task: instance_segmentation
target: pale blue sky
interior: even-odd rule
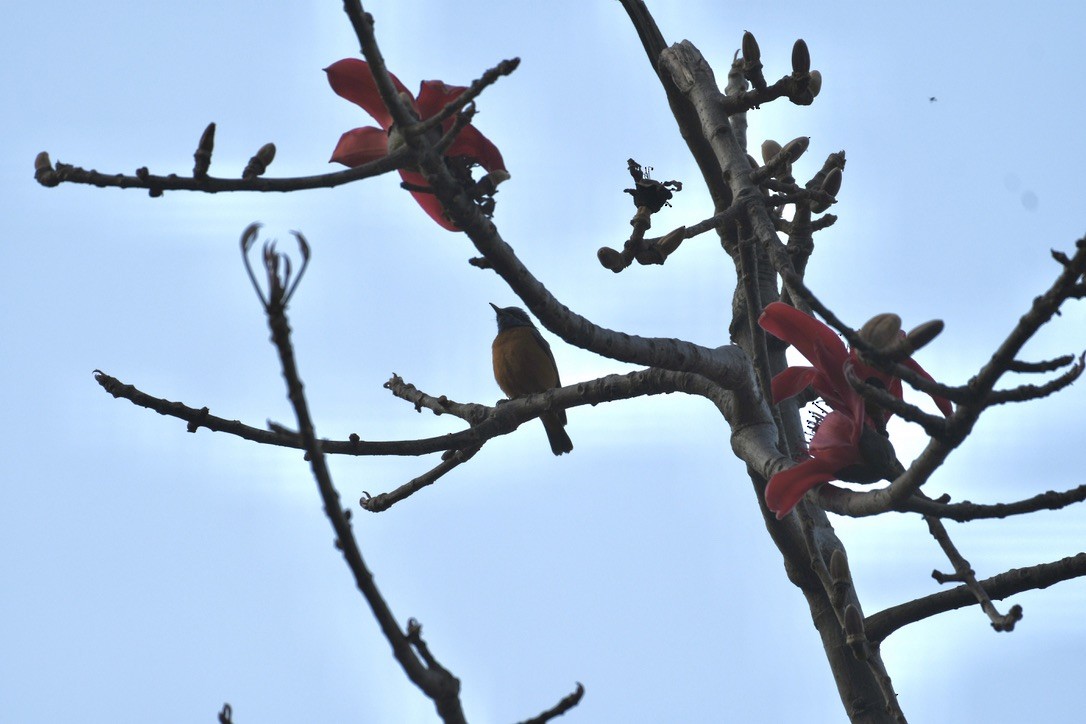
[[[391,440],[457,430],[456,420],[417,414],[380,387],[393,371],[430,393],[489,403],[500,397],[488,366],[494,319],[487,302],[517,303],[495,276],[469,267],[470,242],[436,227],[391,177],[297,195],[202,195],[38,186],[31,177],[34,154],[110,172],[190,173],[195,143],[208,121],[219,124],[212,174],[237,173],[263,142],[279,146],[269,176],[321,173],[340,133],[371,120],[328,88],[321,68],[358,50],[339,2],[103,2],[15,5],[0,30],[5,55],[0,173],[6,234],[0,368],[6,382],[0,535],[0,720],[16,722],[210,722],[225,700],[239,722],[435,722],[432,705],[405,680],[337,554],[312,481],[300,455],[202,431],[106,396],[91,377],[95,367],[149,392],[253,424],[292,420],[264,320],[238,259],[237,237],[255,219],[274,237],[300,228],[313,244],[313,263],[291,309],[298,359],[320,436]],[[554,459],[538,423],[489,444],[471,463],[389,512],[354,516],[364,552],[398,618],[417,617],[434,652],[460,679],[471,722],[515,722],[550,706],[583,681],[588,692],[569,722],[838,722],[845,718],[802,596],[787,582],[721,418],[704,402],[673,395],[570,412],[573,454]],[[808,283],[847,321],[895,310],[910,324],[942,317],[948,329],[919,359],[941,381],[964,382],[1057,272],[1047,250],[1070,247],[1084,229],[1081,10],[1036,3],[740,3],[648,1],[669,43],[690,38],[723,76],[744,29],[756,33],[770,80],[788,72],[791,42],[803,36],[825,84],[813,107],[775,103],[750,116],[750,141],[812,137],[796,176],[810,176],[830,151],[848,151],[837,225],[820,236]],[[690,241],[666,265],[610,274],[594,260],[598,246],[619,246],[629,231],[628,156],[687,184],[653,230],[701,220],[712,210],[628,19],[616,2],[368,2],[389,67],[411,88],[429,77],[464,85],[503,58],[521,56],[522,68],[483,95],[476,125],[501,148],[513,179],[501,189],[495,221],[526,264],[571,308],[613,329],[725,344],[733,271],[709,235]],[[1068,721],[1081,706],[1078,689],[1056,684],[1081,679],[1086,581],[1013,598],[1026,612],[1014,634],[994,634],[978,609],[959,612],[894,633],[883,651],[910,721]],[[991,412],[929,490],[988,503],[1081,484],[1082,388],[1048,401]],[[949,567],[919,518],[903,516],[839,522],[867,612],[939,590],[929,571]],[[1086,516],[1080,509],[950,528],[980,577],[1082,551]],[[333,459],[331,469],[345,501],[391,488],[429,469],[433,459]],[[1080,304],[1028,348],[1034,358],[1083,350],[1086,317]],[[571,348],[549,334],[566,383],[627,368]],[[919,447],[908,429],[893,437],[903,455]]]

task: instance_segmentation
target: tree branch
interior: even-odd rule
[[[934,500],[925,497],[915,496],[907,501],[901,508],[902,512],[915,512],[927,516],[931,516],[963,522],[982,519],[1001,518],[1044,510],[1056,510],[1086,500],[1086,485],[1082,485],[1064,492],[1048,491],[1030,498],[1010,503],[978,504],[969,501],[953,504],[947,502],[941,498]]]
[[[327,515],[335,533],[336,546],[341,551],[358,587],[370,607],[396,658],[411,681],[434,703],[445,724],[466,724],[459,697],[460,681],[435,661],[419,637],[420,627],[412,619],[406,634],[402,633],[393,613],[374,582],[373,576],[364,561],[350,524],[350,513],[341,507],[339,493],[335,488],[309,411],[290,338],[291,331],[286,314],[286,307],[304,271],[304,265],[293,284],[289,284],[290,264],[269,244],[265,244],[263,257],[267,278],[267,295],[262,294],[248,261],[248,248],[255,240],[255,227],[250,227],[242,238],[242,251],[249,273],[266,312],[273,343],[278,351],[289,400],[295,412],[300,436]],[[304,260],[308,263],[309,251],[303,237],[298,235]],[[416,654],[416,649],[423,658],[425,665]]]
[[[867,617],[864,626],[870,640],[877,643],[883,641],[891,634],[904,626],[938,614],[976,604],[976,599],[965,585],[944,591],[891,607]],[[1036,589],[1042,589],[1054,584],[1086,575],[1086,552],[1057,561],[1024,568],[1013,569],[979,582],[992,599],[1000,600],[1014,594]]]
[[[997,631],[1012,631],[1016,622],[1022,618],[1022,607],[1014,604],[1006,615],[1000,614],[991,601],[989,595],[975,577],[975,573],[968,562],[961,554],[951,540],[945,527],[939,518],[932,516],[923,516],[930,532],[943,550],[954,567],[955,573],[951,575],[943,574],[936,569],[932,574],[933,578],[941,584],[953,581],[963,582],[990,619],[992,627]]]
[[[583,697],[585,690],[582,684],[578,682],[575,690],[560,701],[553,707],[528,720],[525,720],[519,724],[544,724],[566,713],[578,704]]]
[[[222,178],[207,176],[182,177],[175,174],[163,176],[150,174],[145,167],[137,170],[135,175],[107,174],[58,162],[53,168],[45,152],[39,154],[35,177],[42,186],[51,187],[64,183],[84,184],[103,187],[147,189],[152,197],[161,196],[163,192],[179,190],[212,193],[240,191],[269,192],[286,192],[322,188],[330,188],[386,173],[410,165],[414,154],[406,146],[382,158],[347,170],[311,176],[287,178]]]

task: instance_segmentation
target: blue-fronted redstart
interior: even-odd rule
[[[517,307],[500,308],[491,303],[497,315],[498,333],[492,345],[494,376],[500,388],[510,399],[543,392],[561,385],[555,359],[549,346],[524,310]],[[539,417],[546,431],[552,452],[556,455],[570,452],[574,446],[565,430],[566,416],[565,409],[543,412]]]

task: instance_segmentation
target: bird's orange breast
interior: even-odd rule
[[[539,345],[531,328],[517,327],[499,333],[492,345],[493,366],[495,378],[500,388],[509,398],[513,398],[542,392],[560,385],[559,375],[553,359],[548,351]]]

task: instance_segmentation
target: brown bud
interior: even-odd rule
[[[43,151],[36,155],[34,164],[35,172],[34,176],[37,181],[44,186],[51,187],[58,185],[59,181],[56,177],[55,172],[48,153]]]
[[[852,650],[855,657],[861,660],[866,660],[868,656],[867,642],[863,619],[859,611],[853,604],[848,604],[844,612],[844,629],[846,636],[846,642]]]
[[[835,548],[832,553],[830,559],[829,570],[832,581],[835,585],[844,585],[848,583],[850,579],[847,561],[847,557],[843,549]]]
[[[609,247],[601,247],[597,253],[597,258],[604,267],[615,273],[620,272],[628,266],[628,264],[623,257],[621,253]]]
[[[662,237],[657,243],[657,247],[663,256],[666,257],[673,253],[685,239],[686,226],[681,226]]]
[[[822,185],[822,191],[832,196],[836,197],[840,190],[842,182],[842,172],[840,167],[833,167],[826,176]]]
[[[767,164],[781,152],[782,148],[780,144],[771,139],[768,139],[761,144],[761,152],[763,160]]]
[[[258,177],[264,173],[275,157],[276,149],[274,143],[265,143],[249,161],[242,174],[242,179],[249,180]]]
[[[835,167],[829,171],[823,181],[820,190],[835,198],[840,190],[842,179],[842,173],[840,167]],[[830,204],[829,202],[816,201],[812,205],[812,210],[816,213],[821,213],[827,210]]]
[[[901,320],[898,315],[891,313],[884,313],[875,316],[865,323],[859,331],[860,337],[871,346],[880,351],[888,347],[900,338],[901,326]]]
[[[852,603],[846,606],[844,613],[844,628],[847,636],[851,637],[856,636],[865,636],[863,619],[858,610]]]
[[[807,149],[810,142],[810,137],[799,137],[789,142],[781,149],[781,153],[785,156],[790,163],[793,163],[800,158]]]
[[[907,333],[906,338],[911,351],[915,351],[925,346],[929,343],[943,331],[945,323],[941,320],[931,320],[916,327]]]
[[[195,163],[193,173],[194,178],[206,178],[210,165],[214,144],[214,140],[216,125],[213,121],[206,128],[202,134],[199,141],[197,150],[194,154]]]
[[[48,152],[43,151],[36,155],[34,163],[35,173],[41,173],[45,171],[52,171],[52,164]]]
[[[808,48],[804,40],[800,39],[795,41],[792,52],[792,60],[793,74],[796,76],[804,76],[810,72],[810,56]]]
[[[741,46],[743,59],[749,64],[757,64],[760,60],[760,49],[754,35],[748,31],[745,31],[742,38],[742,42]]]

